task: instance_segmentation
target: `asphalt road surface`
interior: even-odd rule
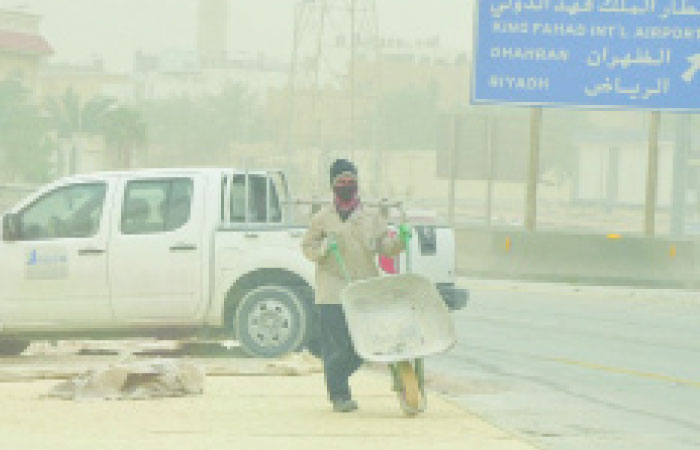
[[[700,292],[590,287],[548,284],[461,280],[471,291],[471,302],[467,308],[454,314],[459,343],[451,352],[427,359],[428,376],[433,385],[473,412],[544,449],[561,450],[659,450],[700,450]]]

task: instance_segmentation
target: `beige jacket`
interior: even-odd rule
[[[403,250],[403,244],[398,237],[389,237],[388,232],[388,223],[379,213],[359,206],[344,223],[335,210],[334,204],[323,208],[313,216],[310,226],[303,239],[302,248],[305,256],[316,264],[316,304],[340,304],[339,293],[348,284],[335,257],[328,249],[329,236],[336,241],[350,279],[354,281],[378,276],[377,255],[396,256]]]

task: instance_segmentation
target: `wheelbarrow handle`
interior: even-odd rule
[[[412,237],[413,233],[410,225],[404,223],[399,226],[399,239],[403,242],[406,258],[406,273],[411,273],[412,271],[410,244]]]
[[[411,227],[406,224],[401,224],[399,227],[399,238],[403,243],[406,256],[406,273],[411,273],[410,244],[413,233]],[[331,254],[333,254],[343,276],[347,282],[350,282],[351,280],[337,242],[333,236],[328,236],[328,248]]]
[[[329,251],[333,254],[336,261],[340,269],[341,273],[347,282],[350,282],[351,280],[344,262],[344,260],[341,254],[337,242],[331,235],[328,239],[328,245]]]

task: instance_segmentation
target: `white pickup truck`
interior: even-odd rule
[[[315,347],[313,301],[314,267],[302,255],[299,244],[305,228],[292,225],[290,198],[284,174],[278,171],[244,171],[232,169],[163,169],[89,174],[60,179],[27,197],[3,216],[0,249],[0,354],[20,354],[33,339],[105,338],[132,337],[237,339],[247,354],[272,357],[307,346]],[[418,238],[413,240],[412,264],[415,271],[432,278],[453,310],[466,305],[466,291],[454,288],[454,234],[448,227],[416,226]]]

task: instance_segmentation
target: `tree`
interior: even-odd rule
[[[105,116],[116,101],[110,98],[101,96],[96,96],[83,103],[80,98],[71,87],[60,97],[47,99],[46,104],[46,108],[53,121],[54,126],[60,137],[69,138],[76,133],[86,132],[89,133],[100,133]]]
[[[46,99],[45,108],[51,119],[53,127],[59,138],[70,141],[72,148],[70,153],[69,170],[72,174],[76,169],[76,154],[77,150],[76,137],[81,134],[102,134],[104,129],[106,117],[115,104],[115,100],[100,95],[83,102],[73,89],[69,87],[62,96]]]
[[[3,180],[18,182],[41,182],[49,179],[51,141],[48,133],[49,128],[40,108],[32,102],[30,93],[18,79],[8,79],[0,83],[0,176]]]
[[[194,98],[184,96],[147,101],[143,106],[145,118],[149,131],[149,143],[157,159],[178,165],[229,164],[231,144],[258,142],[266,133],[266,125],[255,97],[244,85],[233,84],[225,87],[221,92]]]
[[[131,168],[133,161],[133,153],[135,148],[145,144],[147,140],[147,126],[140,111],[134,108],[123,105],[119,105],[107,111],[101,123],[101,132],[104,137],[106,145],[115,152],[117,166],[121,168]]]

